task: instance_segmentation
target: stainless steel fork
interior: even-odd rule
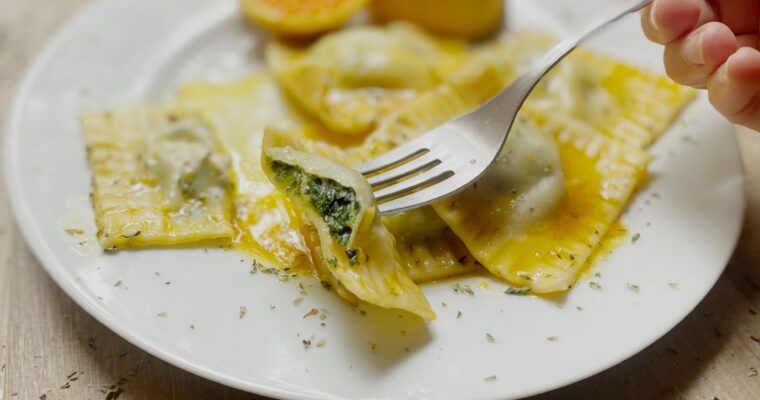
[[[357,171],[365,175],[372,186],[382,214],[394,214],[427,205],[461,190],[480,177],[494,161],[500,152],[521,106],[540,80],[584,40],[631,13],[638,11],[650,4],[654,0],[643,0],[580,37],[563,41],[548,52],[542,61],[536,64],[504,90],[477,109],[436,128],[374,159],[355,167]]]

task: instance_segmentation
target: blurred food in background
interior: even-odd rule
[[[342,27],[358,12],[370,5],[373,18],[382,23],[398,20],[410,21],[434,33],[474,40],[482,39],[498,31],[502,26],[504,7],[504,0],[318,0],[241,0],[243,10],[248,18],[255,23],[276,34],[291,37],[310,37]]]
[[[241,0],[242,7],[245,14],[250,20],[262,26],[273,33],[288,36],[311,36],[341,27],[359,10],[367,6],[368,0]]]
[[[462,37],[470,39],[481,39],[499,30],[502,24],[504,9],[504,0],[373,0],[372,5],[373,16],[379,21],[404,20],[414,22],[434,33]]]

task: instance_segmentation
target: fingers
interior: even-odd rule
[[[642,15],[642,26],[647,37],[654,42],[665,45],[670,43],[684,36],[696,28],[708,22],[716,21],[716,15],[708,0],[656,0],[653,4],[643,10]]]
[[[709,78],[717,68],[723,64],[730,56],[736,52],[738,45],[737,39],[733,33],[726,25],[716,22],[710,22],[698,28],[686,36],[671,43],[666,46],[664,55],[666,71],[671,78],[678,83],[704,89]]]
[[[709,98],[714,107],[732,122],[749,127],[760,131],[760,50],[744,46],[731,56],[727,60],[708,81]]]

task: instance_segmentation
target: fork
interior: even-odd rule
[[[354,168],[365,176],[372,187],[380,212],[385,215],[395,214],[424,206],[461,191],[480,177],[494,161],[502,149],[519,110],[539,81],[583,41],[629,14],[638,11],[651,4],[654,0],[643,0],[579,37],[563,41],[550,50],[539,63],[535,64],[505,89],[477,109],[450,121],[404,144]]]

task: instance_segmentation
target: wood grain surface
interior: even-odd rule
[[[19,399],[105,399],[104,387],[119,382],[124,389],[118,399],[261,399],[256,396],[225,387],[185,372],[151,356],[117,336],[80,309],[46,275],[18,233],[7,205],[3,177],[0,173],[0,365],[0,400]],[[538,397],[533,400],[578,399],[686,399],[729,400],[760,399],[760,379],[755,368],[760,369],[760,185],[760,134],[740,129],[738,133],[747,172],[748,211],[742,240],[726,272],[701,305],[671,332],[646,350],[612,369],[572,386]],[[23,72],[45,41],[71,14],[90,0],[0,0],[0,115],[4,115]],[[78,372],[76,381],[66,379],[73,370]]]

